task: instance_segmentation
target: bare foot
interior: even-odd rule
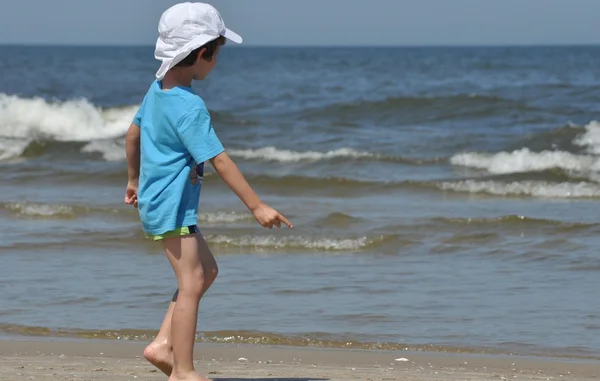
[[[208,379],[199,375],[199,374],[195,372],[191,372],[186,374],[177,376],[174,374],[170,376],[168,381],[213,381],[210,379]]]
[[[144,353],[144,358],[168,376],[170,376],[172,371],[173,363],[173,354],[172,349],[165,340],[165,341],[158,342],[155,340],[145,348]]]

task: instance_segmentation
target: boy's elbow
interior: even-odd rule
[[[210,161],[215,170],[220,173],[227,171],[227,170],[233,163],[225,151],[223,151],[223,152],[212,158]]]

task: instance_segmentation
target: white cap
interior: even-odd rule
[[[166,10],[161,16],[158,27],[159,36],[156,43],[155,58],[163,62],[156,74],[157,79],[162,79],[168,71],[188,56],[192,51],[217,38],[222,36],[236,43],[242,43],[242,37],[236,33],[226,28],[223,19],[217,10],[209,4],[197,2],[183,2],[175,5]]]

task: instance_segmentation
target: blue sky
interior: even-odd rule
[[[243,36],[247,45],[471,45],[519,44],[600,44],[600,31],[597,20],[600,15],[600,0],[324,0],[212,0],[212,4],[220,10],[228,26]],[[179,1],[163,0],[3,0],[0,15],[0,43],[53,44],[142,44],[153,45],[156,37],[156,24],[163,10]]]

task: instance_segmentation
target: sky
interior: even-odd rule
[[[227,26],[244,37],[244,44],[253,46],[362,45],[503,45],[600,44],[600,31],[597,20],[600,15],[600,0],[322,0],[209,0],[221,13]],[[179,1],[167,0],[0,0],[0,44],[8,44],[153,45],[156,39],[158,19],[164,10]]]

